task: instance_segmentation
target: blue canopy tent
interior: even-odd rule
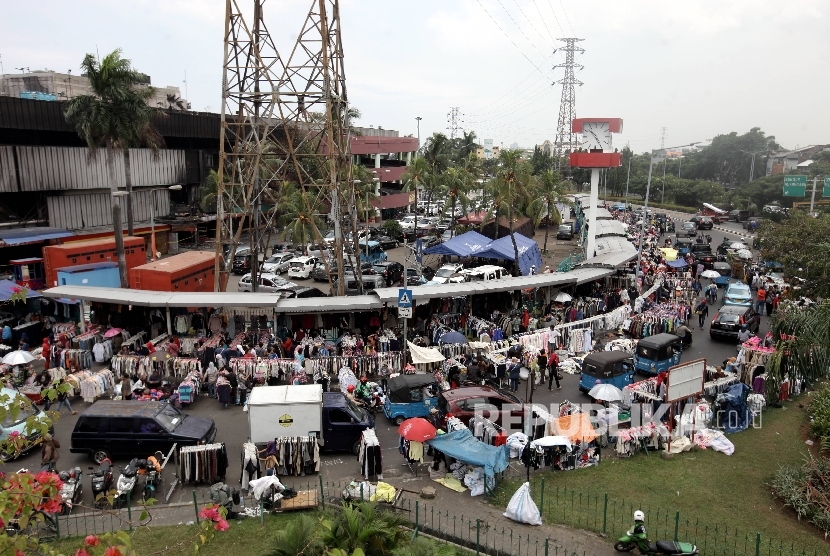
[[[516,232],[514,235],[519,254],[519,267],[522,275],[529,275],[531,266],[535,266],[537,274],[542,271],[542,259],[540,250],[536,241]],[[481,258],[488,258],[513,261],[515,258],[515,252],[511,238],[509,235],[492,242],[482,251],[474,255]]]
[[[684,259],[675,259],[677,260],[667,262],[666,264],[674,268],[682,268],[688,266],[688,265]]]
[[[487,477],[494,477],[495,474],[505,470],[508,466],[508,449],[506,445],[496,447],[482,442],[475,438],[470,430],[466,428],[434,437],[426,443],[444,454],[471,465],[483,467]]]
[[[435,255],[443,255],[465,257],[474,256],[478,256],[478,252],[485,248],[491,243],[490,239],[475,231],[470,231],[455,237],[447,241],[424,250],[422,254]]]

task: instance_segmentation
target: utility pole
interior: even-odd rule
[[[407,363],[408,341],[408,319],[403,317],[403,341],[401,347],[403,352],[402,363],[402,367],[405,367]],[[408,289],[408,263],[407,265],[408,257],[408,242],[404,236],[404,246],[403,277],[403,288]]]
[[[667,127],[662,127],[661,130],[661,141],[660,148],[663,149],[665,144],[665,140],[667,131]]]
[[[631,161],[633,157],[633,151],[632,153],[632,157],[629,158],[627,177],[626,189],[625,198],[625,202],[626,212],[628,209],[628,199],[630,179]]]
[[[810,216],[813,216],[814,208],[815,197],[818,177],[814,176],[812,192],[811,196],[810,209]]]
[[[575,103],[575,86],[584,84],[575,78],[574,69],[583,70],[583,65],[575,63],[576,55],[583,53],[584,49],[576,45],[585,39],[576,38],[563,38],[558,40],[565,43],[563,47],[554,50],[554,54],[562,51],[565,55],[564,63],[554,65],[552,69],[563,68],[566,72],[562,79],[555,81],[552,85],[561,84],[562,88],[556,136],[554,144],[554,155],[557,159],[557,170],[560,170],[562,157],[569,153],[577,150],[580,146],[580,136],[572,131],[572,122],[576,118]]]
[[[450,111],[447,115],[448,125],[447,129],[450,131],[450,139],[456,139],[459,135],[459,131],[463,132],[463,114],[460,113],[460,107],[451,107]],[[419,140],[419,148],[420,146],[420,138]]]
[[[661,197],[661,204],[664,203],[665,186],[666,176],[666,168],[667,158],[669,157],[665,156],[663,162],[664,160],[664,166],[663,179]]]
[[[415,154],[417,159],[420,149],[420,122],[422,119],[422,117],[416,117],[417,130],[418,148],[418,149]]]

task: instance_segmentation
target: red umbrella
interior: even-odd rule
[[[407,440],[422,442],[436,437],[436,428],[429,422],[425,419],[420,417],[406,419],[399,427],[398,434]]]

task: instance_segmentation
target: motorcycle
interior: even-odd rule
[[[356,399],[357,403],[372,414],[374,414],[382,410],[384,402],[383,397],[374,389],[369,396]]]
[[[108,502],[106,496],[107,492],[111,489],[113,481],[112,463],[108,458],[104,458],[100,463],[97,470],[90,466],[88,470],[95,470],[91,477],[91,484],[93,497],[96,508],[102,508],[106,506]]]
[[[121,473],[116,483],[116,494],[113,500],[113,507],[116,508],[126,507],[129,503],[130,496],[137,486],[139,471],[146,468],[147,464],[146,460],[134,458],[129,463],[126,468],[120,468]]]
[[[147,458],[147,463],[145,471],[146,475],[144,485],[142,491],[142,497],[144,502],[151,498],[155,498],[155,492],[161,487],[162,479],[162,467],[164,460],[164,455],[158,450],[154,455]]]
[[[60,515],[66,515],[70,514],[74,506],[82,501],[83,496],[82,471],[79,466],[69,471],[60,471],[59,477],[63,483],[60,492],[62,502],[61,506]]]
[[[687,332],[684,336],[680,337],[681,341],[681,346],[683,350],[686,350],[690,348],[692,344],[693,340],[692,334],[691,332]]]
[[[655,543],[651,543],[645,535],[635,534],[630,529],[626,534],[620,538],[614,546],[615,550],[622,552],[627,552],[638,548],[641,555],[652,556],[665,555],[674,556],[694,556],[699,554],[698,548],[694,544],[663,540],[659,540]]]

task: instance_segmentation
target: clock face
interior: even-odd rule
[[[583,124],[582,137],[582,147],[589,150],[599,149],[604,150],[610,150],[612,145],[612,136],[609,123],[599,122],[587,122]]]

